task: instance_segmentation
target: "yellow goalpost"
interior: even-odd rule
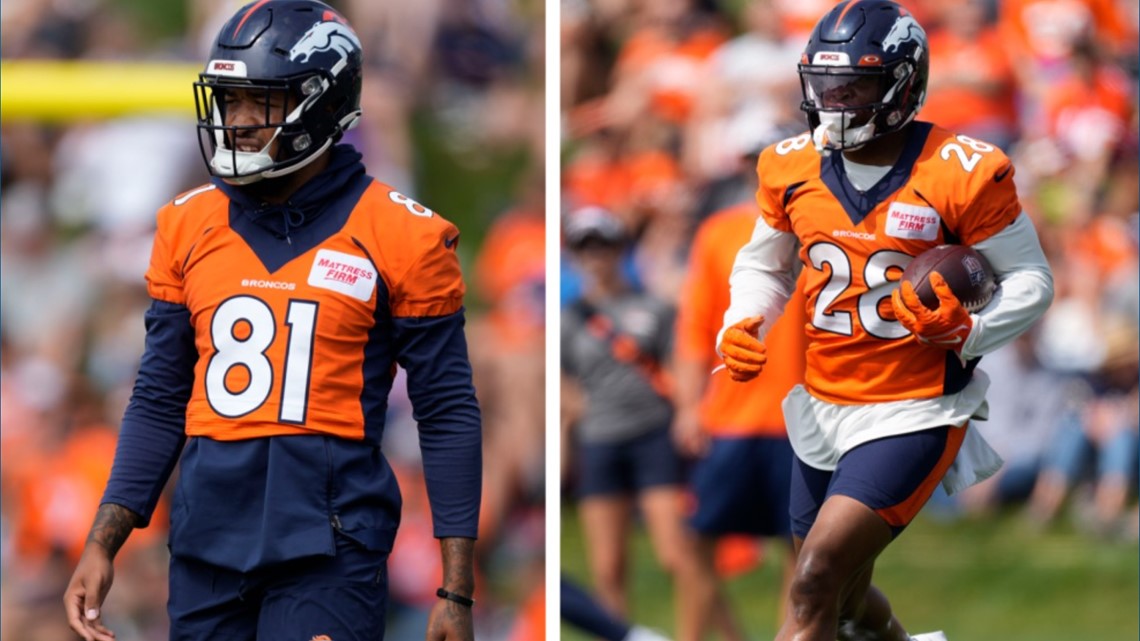
[[[202,65],[176,62],[61,61],[4,60],[0,62],[0,122],[10,122],[24,120],[62,123],[105,118],[148,112],[194,117],[192,86]]]

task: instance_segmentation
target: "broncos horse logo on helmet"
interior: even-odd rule
[[[801,108],[807,115],[817,150],[825,154],[836,149],[856,149],[871,141],[903,128],[915,118],[925,99],[929,65],[926,34],[920,24],[902,7],[890,0],[847,0],[837,5],[821,18],[811,33],[798,69],[804,98]],[[858,105],[824,99],[827,94],[856,86],[864,89],[874,84],[874,98]]]
[[[316,0],[257,0],[238,10],[220,30],[204,71],[195,85],[200,147],[210,173],[230,183],[239,185],[290,174],[314,161],[359,121],[363,58],[360,40],[342,16],[329,6]],[[226,91],[262,92],[268,104],[271,95],[293,108],[283,117],[273,118],[267,109],[264,122],[244,126],[225,125]],[[273,139],[259,151],[240,151],[233,142],[247,129],[274,129]],[[274,140],[278,143],[274,154],[269,154]]]
[[[910,14],[905,15],[900,15],[895,21],[887,35],[884,39],[882,44],[884,51],[892,52],[897,50],[903,43],[913,41],[920,41],[925,45],[926,40],[924,31],[918,23]]]
[[[313,25],[290,50],[289,55],[290,60],[302,63],[308,62],[309,58],[316,53],[328,51],[335,51],[341,54],[342,58],[348,58],[351,52],[361,50],[361,45],[356,35],[346,26],[334,21],[323,21]]]

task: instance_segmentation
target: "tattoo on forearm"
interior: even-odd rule
[[[119,505],[107,503],[100,506],[86,541],[96,544],[106,549],[110,556],[114,557],[138,522],[139,518],[136,514],[124,507]]]
[[[474,539],[454,537],[440,539],[441,551],[443,563],[443,579],[445,588],[466,596],[472,595],[474,591],[474,576],[473,561]]]

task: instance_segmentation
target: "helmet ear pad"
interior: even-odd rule
[[[339,78],[333,79],[320,98],[303,112],[301,118],[305,130],[318,140],[331,139],[333,143],[338,142],[345,132],[353,127],[359,119],[361,113],[360,106],[360,99],[362,87],[362,70],[358,67],[354,69],[346,69]]]
[[[363,57],[359,39],[338,12],[318,0],[276,0],[253,2],[238,10],[218,33],[206,68],[195,85],[197,89],[199,138],[203,157],[211,174],[241,184],[291,173],[309,164],[339,140],[359,120],[363,69]],[[272,158],[260,151],[256,159],[225,147],[226,136],[218,133],[230,130],[210,106],[212,89],[231,85],[287,92],[296,106],[283,120],[264,124],[275,129],[277,148]]]

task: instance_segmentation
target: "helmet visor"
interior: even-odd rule
[[[800,71],[805,101],[815,108],[822,110],[843,109],[848,110],[871,109],[881,105],[888,90],[887,76],[882,68],[835,67],[802,65]]]

